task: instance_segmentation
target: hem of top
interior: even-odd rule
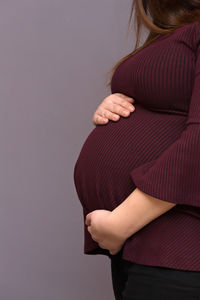
[[[144,262],[143,260],[137,257],[132,258],[123,251],[125,249],[123,248],[115,255],[110,254],[109,250],[101,248],[102,247],[93,247],[89,248],[89,247],[84,249],[84,254],[87,255],[102,255],[106,256],[111,259],[115,257],[119,256],[123,259],[130,262],[145,266],[156,267],[160,267],[168,269],[178,270],[183,271],[187,271],[200,272],[200,266],[195,268],[196,267],[189,267],[184,266],[184,263],[181,267],[176,265],[175,263],[164,263],[160,261],[157,261],[156,263],[149,260]]]
[[[167,269],[171,269],[175,270],[186,271],[199,272],[200,274],[200,266],[196,268],[185,266],[184,268],[184,265],[180,267],[175,264],[165,263],[158,261],[156,263],[149,260],[144,262],[143,260],[135,257],[136,258],[132,258],[123,253],[122,256],[123,259],[130,262],[145,266],[154,267],[159,267]]]

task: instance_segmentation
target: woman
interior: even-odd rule
[[[200,128],[200,0],[135,0],[132,5],[129,23],[135,6],[135,19],[138,26],[135,50],[125,57],[114,67],[111,82],[111,94],[99,106],[93,117],[93,121],[96,126],[89,135],[83,145],[74,169],[74,180],[78,196],[83,208],[84,224],[84,254],[107,254],[111,262],[112,280],[115,298],[124,300],[131,299],[200,299]],[[141,22],[147,27],[150,32],[143,46],[138,48],[138,40]],[[127,116],[122,113],[122,107],[127,111]],[[152,16],[152,21],[149,20],[148,13]]]

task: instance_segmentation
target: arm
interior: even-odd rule
[[[121,203],[121,204],[112,211],[110,216],[111,226],[114,226],[116,232],[121,236],[125,237],[126,239],[142,228],[149,223],[175,206],[176,204],[169,202],[163,201],[152,196],[148,195],[137,188]]]
[[[195,55],[195,63],[194,74],[192,79],[193,87],[189,103],[188,116],[186,121],[184,130],[181,133],[179,138],[168,147],[156,158],[143,164],[138,166],[130,171],[130,175],[134,185],[144,193],[158,199],[176,204],[192,206],[195,208],[200,209],[200,21],[195,23],[192,47]]]
[[[160,200],[146,194],[137,188],[123,201],[123,202],[112,211],[104,210],[101,209],[90,212],[86,217],[85,224],[88,226],[87,229],[91,235],[92,239],[98,243],[101,248],[108,249],[111,254],[116,254],[121,248],[126,240],[136,232],[149,223],[175,206],[176,204]]]

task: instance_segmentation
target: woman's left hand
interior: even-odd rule
[[[97,242],[101,248],[109,250],[110,254],[115,254],[119,252],[123,245],[126,240],[126,238],[119,235],[119,234],[116,230],[115,225],[112,221],[111,216],[112,212],[107,210],[99,209],[101,210],[95,210],[87,214],[85,224],[89,227],[87,228],[91,235],[93,240]]]

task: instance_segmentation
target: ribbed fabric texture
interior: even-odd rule
[[[89,135],[83,145],[74,168],[74,181],[78,196],[83,208],[83,222],[88,213],[96,209],[105,209],[112,210],[125,200],[132,191],[137,187],[144,192],[161,200],[178,204],[176,206],[150,223],[127,239],[123,247],[122,257],[127,260],[141,264],[166,267],[184,270],[200,271],[200,21],[180,27],[171,34],[166,34],[158,38],[141,50],[121,63],[113,74],[111,85],[111,93],[122,93],[135,99],[135,111],[127,118],[120,117],[118,122],[110,121],[105,125],[97,125]],[[100,248],[96,242],[92,239],[84,223],[84,254],[102,254],[111,256],[108,250]]]

